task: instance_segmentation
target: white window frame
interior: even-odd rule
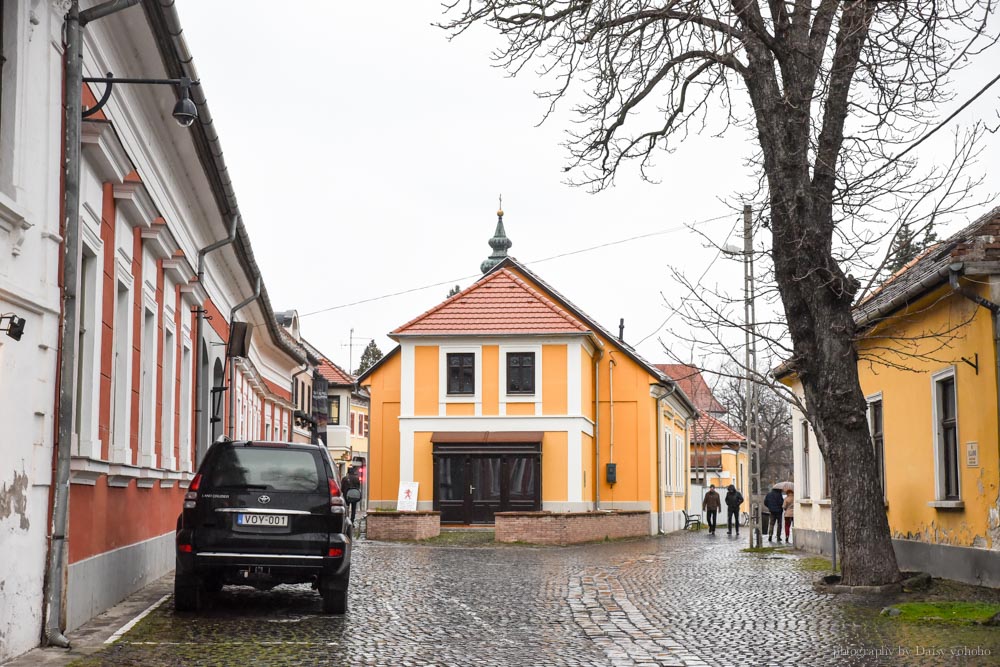
[[[675,459],[675,492],[683,492],[685,487],[684,484],[684,454],[683,439],[680,434],[674,433]]]
[[[542,401],[542,345],[500,345],[498,365],[499,386],[498,388],[501,406],[510,403],[534,403],[539,406]],[[534,368],[534,392],[530,394],[507,394],[507,353],[533,353],[535,361]],[[505,414],[502,407],[501,414]]]
[[[192,471],[191,437],[192,399],[193,356],[190,339],[186,336],[182,336],[180,362],[181,371],[180,378],[180,431],[179,435],[180,449],[180,459],[179,468],[183,471]]]
[[[881,459],[882,463],[881,480],[880,479],[884,501],[887,497],[887,471],[885,455],[885,403],[883,394],[880,390],[879,392],[866,396],[866,415],[869,427],[869,432],[872,437],[873,450],[875,446],[874,437],[874,431],[873,412],[872,407],[874,403],[881,403],[882,419],[882,446]]]
[[[163,374],[161,403],[162,407],[161,422],[161,438],[160,467],[170,470],[175,470],[177,466],[176,458],[174,453],[176,440],[175,420],[177,407],[175,400],[177,384],[178,346],[176,333],[170,319],[165,317],[161,344],[163,349]]]
[[[671,429],[664,429],[663,434],[666,451],[664,456],[665,462],[665,491],[669,493],[674,493],[674,473],[673,469],[674,465],[674,447]]]
[[[140,369],[139,404],[140,408],[139,431],[139,459],[138,464],[142,467],[155,467],[157,460],[155,448],[155,439],[157,415],[156,407],[157,353],[159,339],[157,332],[158,313],[154,295],[147,289],[143,289],[143,304],[140,310],[141,321],[140,332]],[[147,325],[153,330],[148,332]],[[147,377],[142,376],[144,370]],[[146,345],[149,341],[153,345]]]
[[[109,458],[112,463],[133,464],[133,457],[130,440],[131,426],[132,382],[134,297],[133,293],[134,281],[130,270],[120,256],[116,256],[115,307],[113,331],[112,387],[111,442],[109,448]],[[124,304],[119,300],[124,297]]]
[[[475,403],[476,408],[475,415],[481,414],[482,392],[482,351],[481,346],[441,346],[439,350],[439,403],[443,404],[450,403]],[[448,394],[447,389],[447,359],[449,354],[474,354],[474,394]]]
[[[956,368],[952,365],[931,375],[932,421],[935,492],[935,500],[939,502],[961,502],[962,478],[960,426],[959,411],[958,388]],[[956,455],[955,462],[958,478],[959,499],[946,499],[943,440],[939,420],[939,383],[948,379],[953,379],[955,388],[955,410],[956,422],[955,429]]]
[[[78,361],[80,367],[75,388],[77,392],[74,407],[74,453],[99,459],[102,447],[99,435],[99,413],[101,346],[103,330],[103,243],[100,238],[95,238],[85,224],[81,225],[84,229],[81,240],[81,253],[79,263],[79,317],[77,322],[78,332]]]

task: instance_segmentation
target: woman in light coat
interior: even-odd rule
[[[787,494],[783,503],[783,512],[786,543],[790,541],[790,530],[793,522],[794,514],[794,494],[793,490],[788,490]]]

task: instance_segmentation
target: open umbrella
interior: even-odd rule
[[[774,484],[773,488],[779,489],[783,491],[787,491],[794,490],[794,483],[790,481],[777,482],[779,483]]]

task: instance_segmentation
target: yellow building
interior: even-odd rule
[[[855,321],[859,324],[858,367],[885,494],[886,510],[900,567],[983,585],[1000,586],[1000,458],[998,428],[998,349],[1000,338],[1000,252],[995,240],[1000,235],[999,207],[954,236],[923,253],[855,308]],[[793,415],[795,480],[798,506],[795,513],[795,541],[798,546],[821,552],[830,552],[830,497],[824,464],[812,431],[800,412]],[[792,367],[780,372],[781,380],[803,395]]]
[[[418,509],[439,509],[442,523],[491,524],[495,512],[507,510],[583,511],[617,509],[650,511],[650,534],[682,528],[689,478],[688,425],[697,412],[676,384],[512,258],[502,258],[477,282],[389,334],[399,345],[358,379],[370,395],[370,501],[373,507],[395,507],[400,482],[418,482]]]

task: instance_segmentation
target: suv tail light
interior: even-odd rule
[[[329,480],[329,484],[330,502],[331,508],[345,508],[345,503],[343,496],[342,498],[341,490],[337,481],[332,476]]]
[[[192,480],[185,495],[184,503],[183,505],[184,509],[192,509],[196,507],[198,495],[197,491],[198,491],[203,476],[199,473]]]

